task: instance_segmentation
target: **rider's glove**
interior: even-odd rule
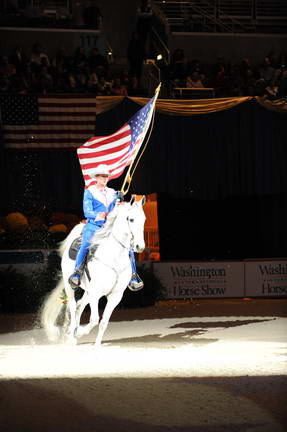
[[[117,197],[121,203],[122,202],[124,201],[124,196],[123,192],[119,191],[117,191]]]

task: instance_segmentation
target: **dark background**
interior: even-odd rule
[[[210,114],[190,116],[180,116],[156,114],[153,131],[147,148],[137,170],[129,192],[141,194],[158,193],[158,204],[161,259],[222,259],[280,257],[287,256],[287,210],[286,206],[287,186],[287,148],[286,114],[267,110],[253,100],[227,110]],[[43,151],[7,150],[2,147],[1,154],[0,179],[2,187],[1,214],[13,211],[33,212],[37,215],[51,211],[73,212],[82,215],[83,182],[76,151]],[[97,117],[96,135],[111,134],[139,109],[138,105],[127,99],[114,109]],[[120,189],[124,176],[111,182],[109,186]]]

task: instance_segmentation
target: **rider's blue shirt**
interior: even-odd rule
[[[102,192],[94,186],[90,186],[84,193],[83,204],[83,208],[85,217],[87,218],[87,222],[92,224],[101,225],[105,222],[107,215],[114,207],[116,203],[117,198],[117,194],[115,190],[111,188],[106,187]]]

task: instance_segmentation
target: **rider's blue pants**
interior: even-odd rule
[[[134,252],[131,249],[129,253],[129,254],[131,262],[132,267],[132,271],[133,275],[134,273],[136,274],[137,272],[135,258]]]
[[[82,237],[82,243],[80,248],[77,254],[75,266],[76,271],[83,263],[87,254],[88,249],[91,243],[90,244],[91,239],[96,231],[98,231],[104,223],[104,221],[101,223],[96,223],[98,224],[87,222],[83,230]]]
[[[75,269],[78,270],[83,263],[87,254],[88,249],[91,243],[90,242],[95,232],[99,230],[103,224],[104,223],[100,224],[96,225],[97,224],[87,222],[83,230],[82,237],[82,243],[80,248],[77,254],[75,266]],[[132,272],[135,273],[137,272],[135,258],[134,253],[131,249],[129,253],[132,267]]]

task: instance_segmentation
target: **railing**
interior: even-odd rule
[[[159,250],[159,236],[158,229],[156,228],[147,228],[146,230],[145,228],[144,234],[146,249],[148,249],[152,252],[158,252]]]
[[[178,87],[174,87],[172,90],[172,94],[173,98],[180,98],[188,96],[188,98],[194,99],[193,98],[199,99],[204,98],[214,98],[215,96],[215,89],[213,88],[205,88],[207,87],[201,88],[196,88]]]
[[[171,31],[187,31],[232,32],[244,32],[249,33],[260,32],[263,28],[263,32],[278,33],[279,29],[283,32],[287,33],[287,0],[194,0],[190,2],[174,1],[158,1],[154,3],[161,9],[170,27]]]

